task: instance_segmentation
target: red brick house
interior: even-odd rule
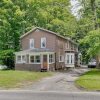
[[[65,68],[68,67],[75,67],[75,64],[78,64],[78,45],[69,38],[66,38],[56,33],[45,29],[40,28],[36,27],[38,28],[35,28],[21,36],[21,45],[22,51],[16,52],[15,54],[16,56],[15,69],[18,70],[41,71],[41,69],[45,69],[49,71],[49,70],[52,71],[59,69]]]

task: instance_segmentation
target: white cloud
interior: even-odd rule
[[[73,14],[77,17],[79,17],[78,13],[79,9],[81,9],[82,8],[78,1],[79,0],[70,0],[72,7],[71,11],[72,11]]]

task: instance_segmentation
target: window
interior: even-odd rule
[[[63,62],[64,59],[62,54],[61,56],[60,54],[59,58],[59,62]]]
[[[66,49],[69,49],[69,41],[67,41],[66,45]]]
[[[71,55],[71,65],[73,62],[73,55]]]
[[[44,37],[42,38],[41,39],[41,48],[46,48],[46,38]]]
[[[25,63],[26,61],[26,56],[24,54],[22,57],[22,62]]]
[[[69,64],[69,55],[67,55],[67,64]]]
[[[74,54],[72,53],[67,53],[65,59],[65,64],[74,64]]]
[[[30,63],[40,63],[40,55],[33,55],[35,56],[30,56]]]
[[[36,62],[34,60],[34,56],[30,56],[30,62],[32,63]]]
[[[17,56],[17,63],[21,63],[21,56]]]
[[[34,48],[34,39],[30,39],[30,49]]]
[[[18,55],[17,58],[16,62],[19,63],[26,63],[26,56],[24,55]]]
[[[49,63],[53,63],[54,61],[54,56],[55,55],[51,54],[49,56]]]
[[[36,63],[40,63],[40,56],[35,56],[35,61]]]

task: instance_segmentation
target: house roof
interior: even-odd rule
[[[42,31],[48,32],[55,35],[59,37],[67,40],[71,42],[76,45],[78,45],[78,44],[69,38],[67,37],[65,37],[61,35],[58,35],[60,34],[49,30],[38,27],[36,27],[34,28],[21,36],[20,38],[22,39],[23,38],[29,34],[37,30],[41,30]]]
[[[24,54],[28,53],[32,53],[45,52],[54,52],[54,51],[50,49],[45,49],[47,48],[43,49],[41,48],[37,49],[39,48],[33,48],[35,49],[30,49],[17,52],[15,52],[15,54],[20,53],[21,54],[26,53]]]

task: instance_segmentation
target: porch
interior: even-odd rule
[[[27,70],[32,71],[30,70],[36,71],[47,70],[47,71],[51,70],[54,71],[55,69],[55,53],[53,51],[46,49],[47,50],[39,49],[34,49],[32,50],[28,50],[17,52],[15,53],[16,57],[15,69],[22,70]]]

